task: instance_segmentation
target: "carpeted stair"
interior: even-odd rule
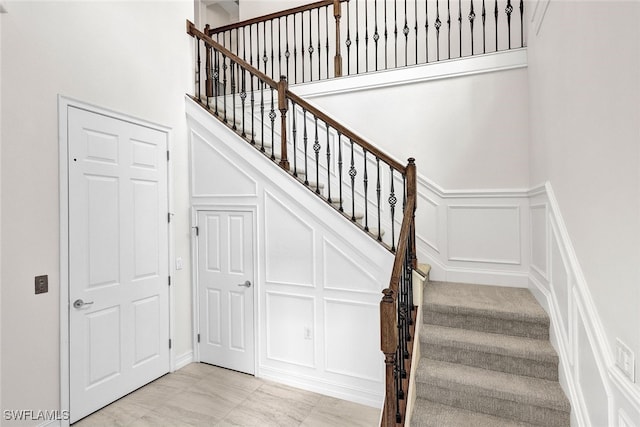
[[[548,339],[549,317],[527,289],[439,282],[428,282],[424,292],[423,317],[424,321],[420,333],[421,356],[415,378],[417,398],[411,420],[411,426],[444,427],[467,426],[570,426],[570,405],[558,382],[558,358]]]

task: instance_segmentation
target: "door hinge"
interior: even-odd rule
[[[198,333],[197,336],[197,342],[200,343],[200,333]]]
[[[199,227],[197,226],[192,227],[196,230],[195,231],[196,236],[199,236]]]
[[[173,348],[172,347],[172,341],[173,340],[169,339],[169,349]]]
[[[168,149],[166,152],[167,157],[167,161],[171,160],[170,159],[170,152]]]
[[[171,286],[171,276],[168,276],[168,286]]]
[[[167,215],[168,223],[172,222],[171,221],[171,218],[172,214],[169,212]]]

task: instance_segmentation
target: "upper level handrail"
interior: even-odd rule
[[[274,80],[239,57],[224,46],[210,38],[211,37],[198,29],[191,21],[187,20],[186,25],[188,34],[201,40],[213,47],[227,57],[244,68],[252,70],[252,74],[259,78],[273,88],[277,89],[279,83]]]
[[[252,18],[235,23],[213,28],[208,31],[208,35],[213,35],[217,33],[231,30],[265,21],[268,21],[303,12],[327,6],[334,5],[334,0],[321,0],[316,2],[288,9],[257,17]],[[338,0],[341,2],[345,2],[350,0]]]

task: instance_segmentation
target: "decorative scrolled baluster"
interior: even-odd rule
[[[388,200],[390,206],[391,218],[391,240],[392,244],[391,251],[395,252],[396,248],[395,243],[395,206],[397,202],[397,198],[395,194],[394,187],[394,172],[393,167],[390,166],[390,194]]]
[[[245,120],[246,116],[245,111],[245,103],[247,95],[246,90],[246,71],[241,68],[242,77],[241,82],[241,89],[240,96],[242,107],[242,131],[241,136],[246,137],[246,131]]]
[[[305,49],[304,38],[305,34],[304,25],[304,14],[305,13],[301,12],[301,60],[302,68],[301,66],[302,81],[304,84],[305,80],[305,69],[304,65],[305,61]]]
[[[298,178],[297,167],[297,128],[296,119],[297,115],[296,110],[296,103],[292,100],[292,125],[293,147],[293,175]]]
[[[258,79],[260,86],[260,112],[261,134],[261,152],[265,153],[264,141],[265,143],[264,125],[265,119],[265,115],[264,92],[264,87],[265,83],[262,80]]]
[[[316,182],[316,191],[315,189],[316,194],[320,194],[320,189],[319,168],[320,170],[319,163],[319,155],[321,147],[319,142],[318,125],[318,118],[314,116],[315,128],[315,136],[313,148],[315,155]]]
[[[407,8],[407,0],[405,0],[404,6],[405,18],[403,30],[403,33],[405,37],[405,66],[408,65],[408,36],[410,32],[409,25],[408,27]]]
[[[349,171],[349,175],[351,179],[352,213],[351,220],[356,222],[355,209],[355,178],[357,174],[357,171],[354,164],[354,145],[353,140],[350,139],[351,161],[351,163]]]
[[[271,159],[275,161],[276,158],[275,153],[275,134],[274,136],[275,130],[275,120],[277,116],[275,111],[274,98],[274,89],[275,88],[271,87],[271,102],[269,114],[268,116],[271,122]],[[286,134],[285,129],[282,129],[281,134],[284,135]]]
[[[380,36],[378,30],[378,21],[377,4],[377,0],[374,0],[374,7],[375,25],[373,39],[375,43],[375,69],[377,72],[378,68],[378,43]]]
[[[253,34],[252,27],[254,26],[250,25],[249,26],[249,62],[253,67],[253,45],[252,41],[253,39],[252,32]]]
[[[434,26],[436,30],[436,45],[437,53],[436,60],[439,61],[440,59],[440,45],[439,41],[440,29],[442,23],[439,16],[439,4],[438,0],[436,0],[436,19],[434,22]]]
[[[227,91],[226,93],[227,87],[227,71],[228,67],[226,61],[226,57],[223,53],[222,58],[223,80],[223,119],[226,124],[228,122],[227,117],[227,105],[226,101],[227,97]]]
[[[290,78],[289,67],[289,62],[290,54],[289,43],[288,16],[286,16],[285,19],[285,25],[286,43],[285,52],[284,54],[286,62],[286,74],[288,78]],[[294,18],[295,20],[295,15]]]
[[[214,56],[213,63],[214,61],[213,67],[214,66],[213,70],[214,92],[215,97],[214,108],[214,112],[216,116],[219,116],[218,104],[219,102],[219,90],[220,68],[219,62],[220,54],[218,50],[214,50]]]
[[[250,92],[251,114],[251,144],[254,145],[256,144],[255,137],[256,134],[255,129],[255,103],[254,80],[254,75],[250,72]]]
[[[237,64],[232,61],[230,69],[231,77],[231,84],[232,106],[233,113],[232,122],[233,122],[232,127],[233,130],[237,130],[236,119],[236,101],[237,77]]]
[[[309,55],[309,66],[310,64],[309,73],[309,80],[313,82],[313,52],[314,54],[313,40],[312,33],[313,35],[312,28],[312,12],[313,11],[309,10],[309,45],[308,49]]]

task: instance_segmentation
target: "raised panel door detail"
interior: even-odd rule
[[[88,267],[88,287],[103,286],[120,282],[120,257],[119,253],[120,243],[119,186],[119,179],[112,177],[85,175],[87,192],[87,215],[85,219],[87,225]]]
[[[145,169],[156,170],[158,160],[157,149],[156,145],[145,141],[132,140],[132,166]]]
[[[115,306],[91,313],[86,316],[87,346],[88,361],[87,370],[87,388],[91,388],[104,382],[121,373],[121,314],[120,307]]]
[[[244,292],[237,292],[231,291],[229,294],[229,323],[229,349],[244,351],[246,349],[245,342],[245,321],[246,317],[245,308],[245,301]]]
[[[158,216],[158,184],[154,182],[138,180],[132,180],[133,192],[133,201],[134,249],[134,278],[137,279],[153,276],[157,276],[159,256],[158,251],[158,233],[159,229]]]
[[[119,139],[118,135],[107,134],[96,130],[84,129],[84,135],[86,143],[86,160],[90,161],[115,164],[118,164]]]
[[[222,316],[221,295],[221,291],[214,289],[208,289],[207,292],[206,309],[208,322],[207,323],[207,343],[211,345],[219,346],[222,344],[221,331]]]
[[[159,296],[152,296],[133,303],[134,313],[134,327],[135,339],[134,366],[149,362],[152,359],[159,357],[160,347],[160,332],[158,322],[160,315]]]
[[[205,229],[206,231],[205,235],[206,243],[206,270],[213,272],[221,272],[220,255],[221,254],[220,247],[220,219],[216,216],[207,216],[206,219]]]
[[[228,219],[229,235],[231,237],[228,242],[228,272],[241,275],[244,274],[244,242],[243,217],[234,215],[230,215]]]

